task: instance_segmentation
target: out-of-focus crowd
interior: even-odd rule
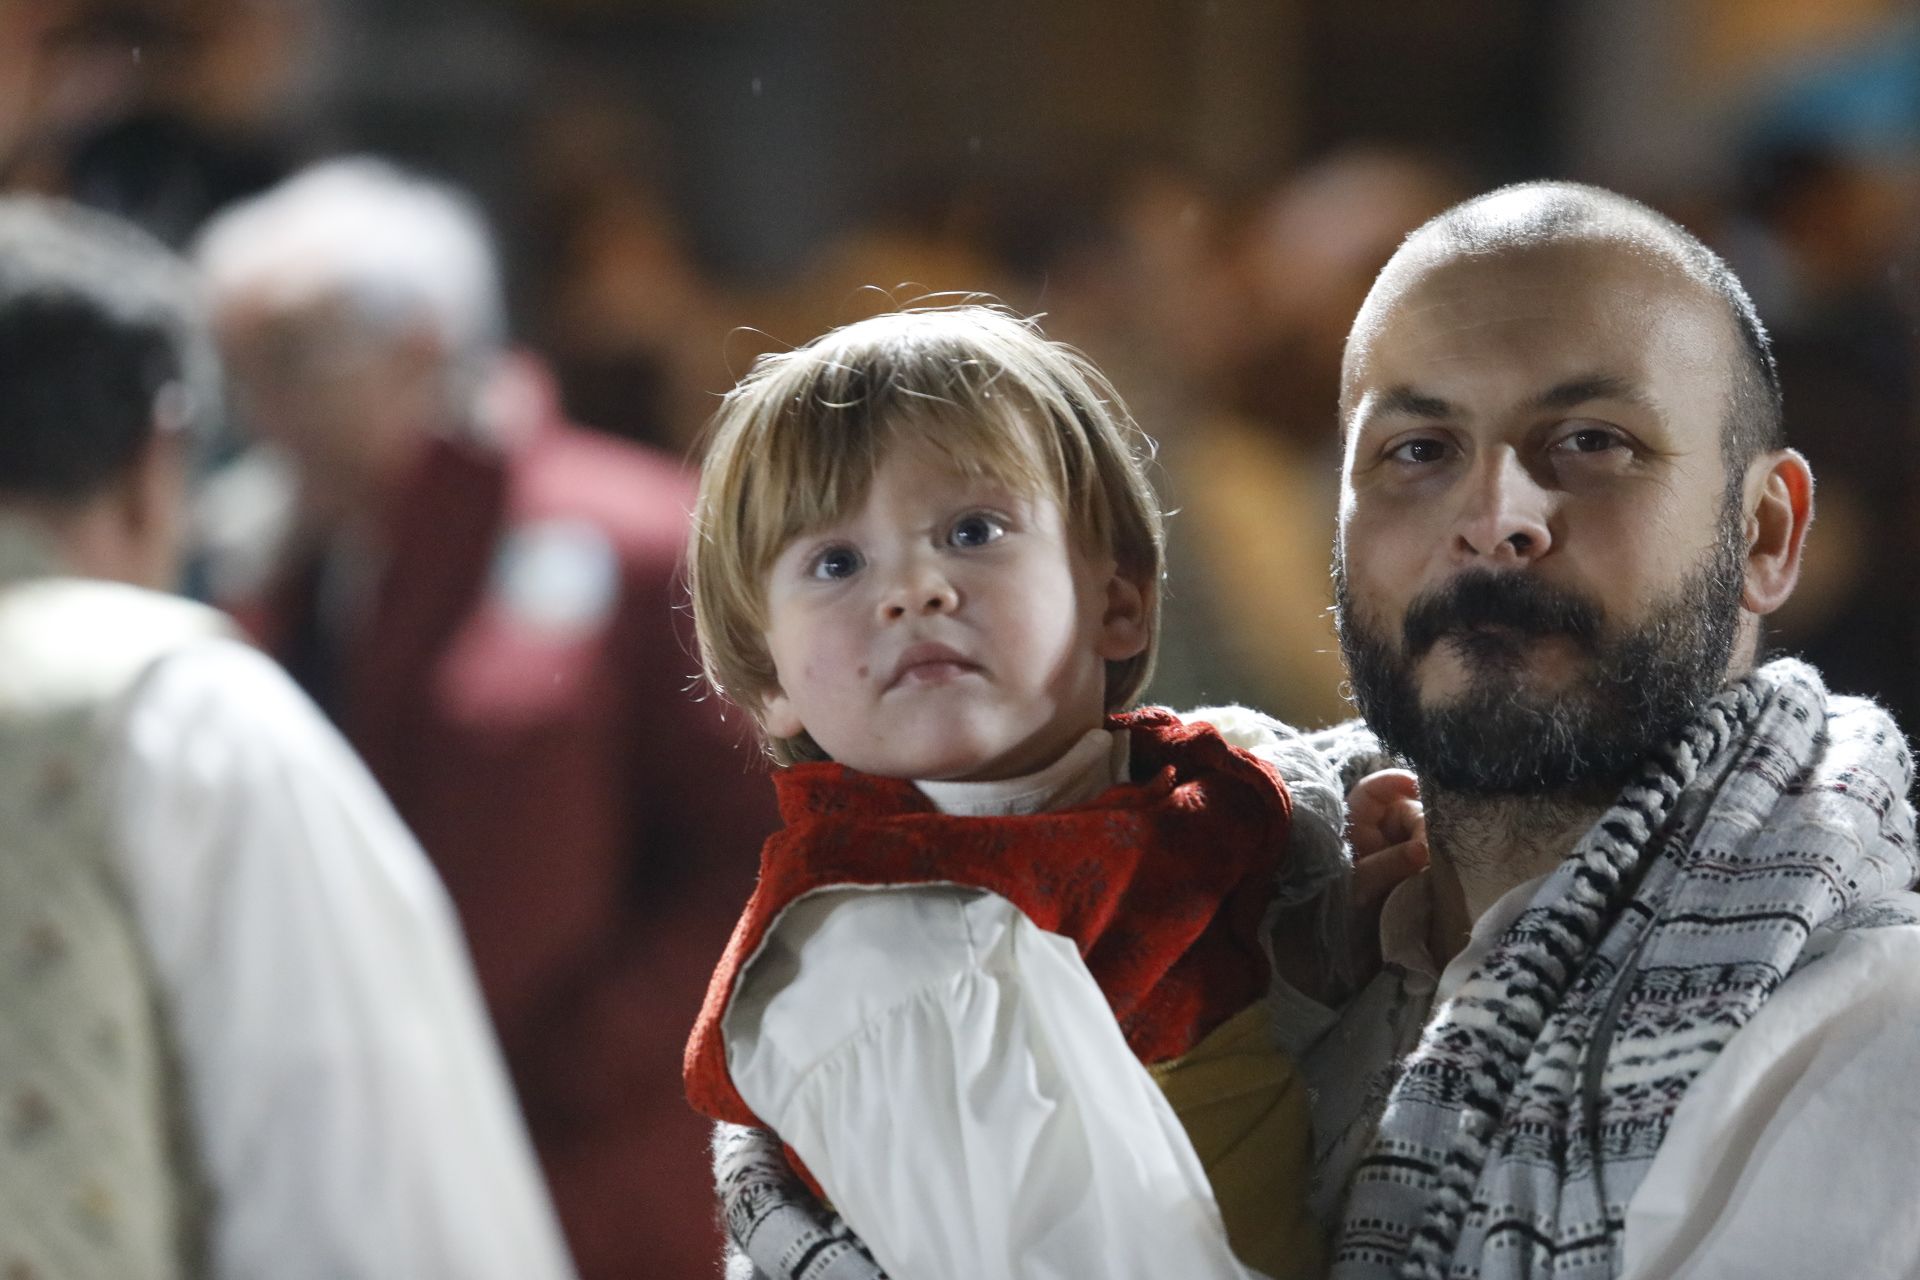
[[[227,373],[227,429],[197,491],[189,590],[231,611],[343,730],[432,858],[460,913],[483,992],[579,1267],[588,1278],[706,1274],[717,1256],[700,1123],[679,1101],[678,1052],[773,815],[743,716],[697,699],[677,567],[702,421],[755,355],[908,301],[987,294],[1031,315],[1107,369],[1160,449],[1157,479],[1172,515],[1165,639],[1150,699],[1181,707],[1238,700],[1307,726],[1348,715],[1328,614],[1341,345],[1375,272],[1412,227],[1507,173],[1431,151],[1359,143],[1328,149],[1258,183],[1219,183],[1179,157],[1120,158],[949,191],[842,229],[778,279],[722,275],[697,254],[660,160],[659,128],[615,96],[553,93],[512,140],[516,198],[489,208],[410,169],[357,157],[364,138],[315,94],[328,6],[280,0],[7,0],[0,4],[0,190],[60,195],[126,216],[187,253],[203,273]],[[1907,724],[1920,716],[1920,167],[1920,33],[1888,30],[1912,54],[1863,105],[1816,85],[1752,129],[1740,155],[1710,186],[1639,191],[1721,249],[1753,291],[1782,365],[1790,439],[1813,461],[1819,513],[1803,585],[1771,638],[1813,659],[1837,689],[1875,693]],[[1828,77],[1858,91],[1867,70]]]

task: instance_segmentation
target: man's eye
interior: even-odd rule
[[[963,516],[952,525],[948,538],[950,545],[963,548],[984,546],[999,539],[1006,531],[1004,524],[998,518],[986,513],[976,512]]]
[[[1432,463],[1444,460],[1447,452],[1447,443],[1442,439],[1426,437],[1404,441],[1389,452],[1388,457],[1396,461],[1415,463]]]
[[[1567,445],[1576,453],[1598,453],[1604,449],[1610,449],[1620,442],[1620,438],[1611,432],[1604,432],[1594,425],[1583,432],[1576,432],[1567,438]]]
[[[1594,427],[1573,431],[1559,440],[1558,447],[1569,452],[1588,454],[1599,453],[1621,446],[1625,443],[1617,432],[1606,428]]]
[[[819,553],[810,564],[809,573],[812,578],[834,580],[850,577],[862,567],[863,561],[858,552],[849,547],[831,547]]]

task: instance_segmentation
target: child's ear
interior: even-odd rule
[[[791,702],[781,689],[775,687],[764,695],[761,702],[760,720],[763,730],[768,737],[774,739],[790,739],[800,736],[805,730]]]
[[[1147,648],[1150,638],[1156,585],[1135,580],[1123,571],[1117,570],[1107,580],[1099,644],[1099,657],[1108,662],[1124,661],[1139,655]]]

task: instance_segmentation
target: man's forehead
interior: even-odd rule
[[[1641,240],[1602,234],[1572,234],[1469,249],[1442,242],[1407,245],[1378,281],[1350,335],[1342,388],[1342,417],[1351,415],[1358,398],[1382,380],[1424,367],[1497,366],[1517,349],[1534,349],[1559,325],[1578,321],[1615,340],[1607,362],[1614,372],[1631,374],[1649,357],[1706,368],[1723,367],[1732,335],[1723,304],[1673,256],[1652,250]],[[1568,351],[1566,358],[1580,364],[1580,352]]]

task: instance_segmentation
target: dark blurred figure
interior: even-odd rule
[[[1920,562],[1911,551],[1920,541],[1920,304],[1920,255],[1920,189],[1909,167],[1829,143],[1798,139],[1759,147],[1746,160],[1744,198],[1727,237],[1728,253],[1754,287],[1756,303],[1770,328],[1787,398],[1788,439],[1807,455],[1818,477],[1817,536],[1810,538],[1802,587],[1776,620],[1776,643],[1818,665],[1834,689],[1874,695],[1904,723],[1920,722]]]
[[[183,264],[125,223],[66,204],[14,197],[0,201],[0,951],[0,1095],[8,1114],[0,1195],[0,1274],[15,1280],[208,1280],[462,1277],[561,1280],[571,1273],[446,899],[418,849],[359,762],[306,698],[214,611],[161,593],[177,572],[190,454],[216,415],[218,379],[193,277]]]
[[[554,85],[533,131],[530,145],[531,217],[531,310],[537,345],[553,364],[568,415],[676,454],[687,454],[719,395],[731,386],[724,359],[729,323],[721,293],[695,260],[665,193],[663,142],[629,103],[582,89]]]
[[[1176,689],[1156,675],[1155,695],[1181,705],[1227,699],[1247,702],[1295,724],[1315,727],[1353,714],[1342,694],[1343,671],[1331,623],[1331,563],[1340,443],[1336,423],[1341,359],[1347,331],[1373,279],[1407,233],[1463,195],[1462,180],[1440,163],[1411,153],[1357,148],[1335,153],[1286,178],[1252,207],[1237,240],[1227,245],[1225,275],[1239,290],[1219,301],[1235,322],[1212,325],[1220,350],[1208,363],[1218,374],[1199,385],[1184,429],[1168,438],[1164,461],[1170,498],[1167,650],[1188,650],[1209,684]]]
[[[127,218],[173,245],[181,245],[210,213],[235,198],[256,193],[285,175],[300,127],[301,104],[313,93],[323,9],[320,0],[9,0],[0,11],[0,186],[60,194]]]
[[[545,378],[528,359],[506,355],[496,265],[481,218],[459,193],[369,159],[324,164],[213,220],[200,244],[240,416],[291,476],[293,498],[276,537],[270,455],[253,460],[213,497],[234,555],[216,558],[215,588],[339,722],[440,868],[468,931],[478,972],[578,1263],[586,1277],[696,1276],[717,1256],[702,1125],[680,1098],[679,1051],[772,819],[769,787],[714,705],[689,696],[692,661],[677,611],[691,481],[671,459],[564,423]]]

